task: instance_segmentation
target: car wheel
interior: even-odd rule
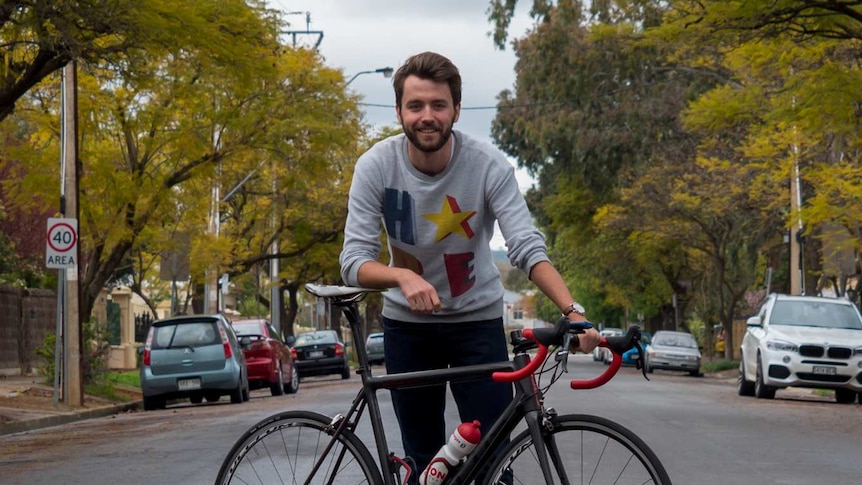
[[[237,404],[243,402],[243,381],[241,375],[239,381],[235,389],[231,391],[230,396],[231,403]]]
[[[763,399],[773,399],[775,395],[776,389],[765,384],[764,379],[761,362],[759,358],[756,369],[755,392],[755,397]]]
[[[741,358],[739,368],[739,374],[737,384],[738,391],[738,395],[743,396],[753,396],[755,393],[755,386],[753,382],[749,381],[745,378],[744,369],[744,360]]]
[[[213,403],[219,401],[221,396],[217,393],[208,393],[204,395],[204,397],[207,402]]]
[[[242,402],[246,402],[250,400],[250,384],[247,377],[246,377],[245,381],[245,385],[242,391]]]
[[[283,378],[284,378],[282,365],[279,361],[277,371],[277,378],[276,382],[270,384],[271,396],[279,396],[284,394],[284,387]]]
[[[852,404],[856,399],[856,392],[844,388],[835,389],[835,398],[837,403],[844,404]]]
[[[284,392],[289,394],[293,394],[297,392],[299,387],[299,377],[298,372],[294,366],[292,366],[291,377],[290,382],[284,386]]]
[[[157,410],[158,409],[164,409],[166,404],[164,399],[156,397],[143,397],[143,406],[145,411]]]
[[[342,380],[343,379],[349,379],[351,375],[351,370],[349,364],[346,364],[341,373]]]
[[[698,377],[702,374],[700,374],[700,370],[699,368],[694,370],[689,371],[691,377]]]
[[[198,394],[199,395],[194,395],[189,397],[190,402],[193,404],[200,404],[203,400],[203,396]]]

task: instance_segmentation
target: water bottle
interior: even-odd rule
[[[474,450],[481,437],[479,420],[471,423],[463,423],[457,427],[447,442],[437,453],[420,476],[419,485],[439,485],[446,479],[450,468],[456,466]]]

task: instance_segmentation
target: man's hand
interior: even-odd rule
[[[570,349],[573,352],[580,351],[587,354],[592,352],[597,347],[601,340],[601,336],[595,328],[585,329],[584,333],[577,335],[579,341],[578,345],[574,346]]]
[[[410,270],[405,270],[399,278],[399,286],[407,301],[412,312],[417,313],[431,313],[440,311],[442,307],[438,294],[435,288],[423,278]]]

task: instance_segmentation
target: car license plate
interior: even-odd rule
[[[836,367],[818,366],[813,366],[813,373],[821,375],[836,375]]]
[[[318,350],[316,351],[309,351],[308,354],[309,358],[319,358],[323,357],[324,354],[323,351]]]
[[[199,378],[192,379],[184,379],[178,380],[178,389],[182,391],[189,390],[196,390],[201,388],[201,382]]]

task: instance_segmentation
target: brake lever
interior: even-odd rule
[[[563,372],[567,373],[567,367],[569,348],[571,341],[572,335],[567,331],[564,336],[562,345],[555,355],[555,359],[557,362],[561,362]]]
[[[633,343],[634,347],[638,350],[638,357],[636,361],[636,368],[641,370],[643,375],[645,379],[649,381],[649,378],[648,378],[645,364],[644,351],[643,347],[640,344],[640,340],[635,340]]]

